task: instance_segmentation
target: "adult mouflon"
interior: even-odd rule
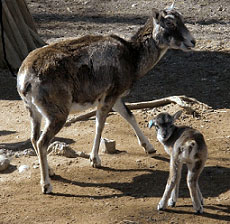
[[[93,167],[101,167],[101,161],[98,154],[101,135],[108,112],[112,109],[120,114],[123,118],[127,120],[134,130],[141,145],[147,153],[155,152],[153,147],[138,126],[133,115],[127,108],[121,98],[128,92],[135,82],[153,68],[165,53],[169,49],[180,49],[184,51],[188,51],[195,46],[195,40],[184,24],[182,15],[172,8],[161,10],[153,9],[150,17],[147,21],[130,40],[126,40],[116,35],[100,36],[95,36],[89,35],[79,38],[58,42],[35,50],[30,53],[23,62],[19,70],[17,78],[17,89],[26,106],[30,113],[31,121],[31,140],[40,162],[41,179],[42,193],[48,193],[52,192],[52,188],[49,176],[49,168],[47,160],[47,149],[51,141],[54,137],[61,129],[65,123],[69,114],[72,112],[85,109],[91,107],[97,107],[96,118],[96,132],[91,154],[90,155],[90,162]],[[42,134],[40,130],[42,117],[46,121]]]

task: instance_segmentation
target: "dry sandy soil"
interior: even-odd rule
[[[209,149],[209,157],[200,179],[200,187],[205,199],[204,215],[194,215],[186,183],[186,168],[184,167],[180,189],[180,196],[176,208],[171,208],[163,212],[157,212],[156,207],[163,193],[168,175],[169,159],[159,142],[157,142],[155,132],[147,128],[147,124],[150,119],[161,111],[168,111],[172,113],[178,110],[180,106],[172,104],[154,109],[146,109],[133,111],[141,128],[157,150],[156,154],[151,157],[146,155],[143,150],[138,144],[133,132],[126,122],[115,113],[111,113],[107,120],[103,137],[116,140],[116,147],[121,153],[112,155],[101,154],[103,168],[99,169],[91,168],[88,160],[83,158],[69,158],[54,156],[49,156],[50,165],[54,168],[56,174],[52,180],[54,190],[52,195],[43,195],[39,186],[40,176],[37,158],[32,156],[12,157],[10,169],[0,174],[0,223],[89,223],[108,224],[119,223],[123,224],[168,223],[230,223],[230,94],[229,90],[230,82],[230,43],[229,39],[230,27],[230,8],[229,1],[223,0],[195,0],[187,1],[178,0],[176,6],[185,17],[185,21],[197,40],[197,46],[194,52],[187,53],[176,51],[169,51],[159,64],[135,85],[126,101],[133,102],[151,100],[173,95],[184,95],[193,97],[210,106],[212,110],[203,110],[198,106],[199,118],[185,113],[177,123],[190,125],[198,129],[204,134]],[[26,0],[37,25],[39,34],[46,42],[51,42],[59,38],[64,38],[89,34],[105,34],[113,32],[125,37],[129,37],[144,23],[152,7],[163,8],[171,1],[129,0],[97,0],[58,0],[42,1]],[[7,71],[0,70],[0,77],[1,86],[0,93],[0,146],[17,153],[32,146],[29,141],[30,129],[28,115],[16,91],[16,82]],[[93,143],[95,119],[75,123],[68,127],[63,128],[55,140],[59,140],[67,143],[74,149],[89,153]],[[29,171],[18,173],[18,167],[25,164],[30,166]]]

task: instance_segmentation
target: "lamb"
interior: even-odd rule
[[[17,78],[17,90],[30,114],[31,120],[31,142],[38,156],[40,165],[42,193],[52,193],[52,187],[49,176],[49,168],[47,160],[47,149],[51,141],[61,129],[65,123],[70,112],[72,112],[86,109],[90,107],[97,107],[96,118],[96,131],[93,145],[90,157],[91,166],[96,168],[101,166],[101,161],[98,155],[99,146],[102,132],[108,112],[112,109],[120,114],[133,128],[140,144],[147,153],[154,153],[155,150],[138,126],[134,116],[125,105],[121,98],[128,92],[135,82],[153,68],[166,52],[169,48],[190,51],[195,45],[195,40],[184,24],[182,15],[172,8],[161,10],[153,9],[152,14],[144,26],[139,29],[136,34],[132,36],[130,40],[126,40],[116,35],[102,36],[95,36],[89,35],[76,39],[66,40],[43,47],[35,50],[30,53],[23,62],[19,70]],[[46,120],[43,132],[40,134],[41,122],[42,118]]]
[[[181,171],[183,163],[186,163],[188,170],[187,179],[187,183],[192,201],[194,210],[198,213],[203,213],[203,198],[201,192],[199,188],[198,181],[200,175],[204,167],[207,157],[207,147],[203,135],[199,131],[187,126],[178,126],[174,125],[174,121],[179,118],[183,111],[178,111],[172,116],[167,113],[161,113],[154,119],[149,122],[149,128],[155,126],[157,134],[157,139],[161,142],[164,147],[165,151],[170,155],[170,167],[169,176],[165,190],[161,200],[160,201],[157,208],[159,210],[164,210],[167,202],[169,207],[175,207],[178,196],[179,190],[179,184],[181,176]]]

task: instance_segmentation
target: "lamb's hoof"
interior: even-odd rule
[[[48,194],[52,193],[52,185],[49,183],[42,186],[42,193],[44,194]]]
[[[165,210],[164,206],[163,206],[159,203],[157,207],[157,210],[160,211],[164,211]]]
[[[151,155],[156,153],[158,151],[153,148],[147,151],[145,151],[147,155]]]
[[[203,206],[201,206],[200,209],[196,210],[195,214],[199,215],[203,213]]]
[[[201,204],[203,207],[204,203],[204,200],[202,198],[201,200]]]
[[[144,144],[146,143],[142,144],[142,146],[144,149],[146,154],[152,154],[156,153],[156,151],[152,145],[150,144]]]
[[[91,158],[90,156],[90,163],[93,168],[100,168],[101,166],[101,161],[99,157],[97,157]]]
[[[174,200],[170,199],[168,201],[168,206],[171,207],[176,207],[176,202]]]

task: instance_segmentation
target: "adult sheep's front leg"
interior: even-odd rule
[[[106,119],[107,115],[111,108],[112,107],[105,106],[107,105],[101,106],[99,104],[96,114],[96,131],[93,146],[90,156],[90,163],[92,167],[97,168],[101,167],[101,160],[98,154],[100,143],[102,133]]]
[[[156,151],[152,145],[149,141],[145,136],[137,124],[136,120],[133,114],[128,108],[122,101],[121,99],[118,99],[113,107],[113,110],[117,111],[131,126],[133,129],[137,137],[139,144],[139,145],[143,147],[146,153],[151,154],[151,153],[155,153]]]

